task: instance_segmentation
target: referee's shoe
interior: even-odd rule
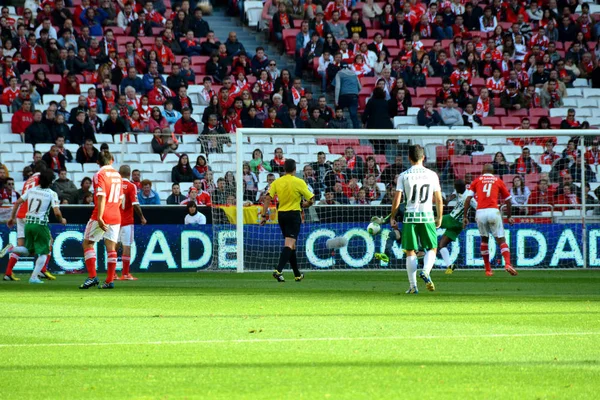
[[[276,270],[273,273],[273,277],[279,282],[285,282],[285,281],[284,277],[282,273]]]

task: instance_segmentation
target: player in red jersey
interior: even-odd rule
[[[513,225],[514,221],[511,215],[511,198],[510,193],[503,181],[499,178],[493,175],[494,171],[492,164],[486,164],[483,169],[483,175],[475,179],[472,183],[468,192],[468,196],[465,202],[465,208],[463,220],[463,228],[470,222],[467,217],[472,197],[475,195],[477,199],[477,204],[476,219],[481,238],[481,244],[480,248],[485,267],[485,272],[488,277],[493,275],[490,263],[489,250],[488,243],[490,234],[495,237],[505,261],[505,270],[512,275],[517,275],[517,271],[511,266],[510,255],[510,251],[505,239],[503,223],[501,214],[498,208],[498,202],[499,196],[505,200],[509,225]]]
[[[122,165],[119,170],[122,180],[121,226],[118,241],[121,245],[123,250],[122,255],[122,262],[123,266],[121,280],[138,280],[134,277],[130,274],[131,247],[134,242],[134,210],[140,219],[142,226],[147,222],[144,216],[137,197],[137,188],[130,180],[131,170],[129,165]],[[116,273],[115,274],[115,279],[118,279]]]
[[[103,239],[107,253],[107,277],[105,283],[99,286],[100,289],[114,289],[113,281],[116,269],[117,257],[116,251],[121,221],[121,202],[122,182],[121,175],[112,166],[113,158],[109,151],[99,153],[98,162],[101,168],[93,177],[94,193],[94,202],[95,206],[91,217],[85,229],[83,245],[85,265],[88,272],[88,279],[78,288],[85,289],[99,285],[96,273],[96,254],[94,248],[95,243]]]
[[[24,230],[25,224],[25,219],[28,208],[27,202],[24,202],[19,209],[17,215],[17,246],[25,246],[25,234]],[[40,173],[47,168],[45,162],[39,161],[34,164],[34,173],[24,184],[21,195],[25,194],[30,189],[39,186]],[[20,279],[13,274],[13,269],[17,263],[20,257],[16,253],[11,253],[9,259],[6,271],[3,280],[8,281],[19,281]],[[48,256],[40,275],[47,279],[52,280],[56,279],[51,273],[47,271],[47,267],[50,257]]]

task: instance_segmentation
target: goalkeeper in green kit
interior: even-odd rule
[[[440,228],[445,229],[445,232],[440,240],[438,247],[446,268],[446,274],[452,274],[457,265],[451,263],[448,247],[449,244],[457,239],[463,229],[463,219],[465,207],[465,203],[467,196],[466,185],[464,181],[459,179],[455,181],[454,188],[455,188],[456,204],[454,208],[450,213],[443,216],[442,223]],[[477,201],[472,197],[470,206],[475,209],[477,208]]]

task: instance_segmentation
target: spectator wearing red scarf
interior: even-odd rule
[[[271,170],[276,173],[283,174],[285,173],[284,165],[286,160],[283,154],[283,149],[279,147],[274,150],[274,157],[270,162]]]
[[[555,191],[549,185],[547,179],[541,179],[538,183],[536,188],[532,192],[528,200],[528,204],[535,205],[539,205],[544,204],[553,205],[555,202]],[[543,211],[549,211],[552,209],[549,207],[533,207],[529,209],[531,215],[539,213]]]
[[[511,165],[511,173],[516,174],[524,175],[525,174],[540,173],[541,169],[539,165],[530,157],[530,151],[528,147],[524,147],[522,151],[522,155]]]
[[[571,108],[569,108],[567,113],[567,117],[562,121],[561,122],[560,129],[580,129],[581,125],[580,122],[575,119],[575,109]]]
[[[351,176],[360,180],[362,180],[364,176],[364,163],[362,157],[356,156],[354,148],[349,146],[345,150],[344,157],[346,160],[346,165],[347,169],[351,171]]]
[[[211,169],[207,163],[206,157],[202,155],[197,156],[196,164],[192,171],[193,174],[196,179],[204,179],[205,176],[207,172],[212,170]]]

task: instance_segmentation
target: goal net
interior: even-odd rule
[[[597,244],[600,235],[597,173],[600,155],[595,139],[600,134],[598,130],[539,131],[431,128],[412,127],[396,130],[306,130],[239,129],[231,147],[223,150],[235,158],[236,171],[220,172],[229,188],[237,188],[229,192],[227,204],[213,205],[213,269],[234,269],[238,271],[273,270],[277,265],[284,240],[278,225],[276,199],[269,210],[268,223],[261,227],[262,203],[271,182],[283,174],[282,161],[290,157],[297,162],[297,176],[305,180],[315,196],[315,205],[303,211],[303,222],[297,244],[299,267],[304,270],[333,269],[404,269],[404,257],[401,245],[387,220],[377,235],[370,234],[367,229],[373,217],[385,218],[390,214],[397,176],[409,167],[408,149],[411,144],[420,144],[425,150],[425,165],[439,175],[444,200],[444,214],[450,215],[461,195],[455,191],[462,181],[468,186],[481,173],[484,164],[492,164],[511,192],[515,224],[510,227],[505,219],[506,238],[512,252],[512,262],[515,267],[550,268],[600,266]],[[470,224],[447,245],[449,261],[458,268],[483,268],[480,252],[480,237],[473,208],[469,213]],[[490,246],[492,266],[502,266],[503,262],[492,239]],[[337,249],[330,246],[334,238],[343,238],[347,245]],[[448,262],[438,254],[435,268],[445,268]],[[506,218],[506,207],[501,200],[502,214]],[[444,235],[446,229],[438,229],[439,239]],[[404,211],[401,205],[398,221]]]

